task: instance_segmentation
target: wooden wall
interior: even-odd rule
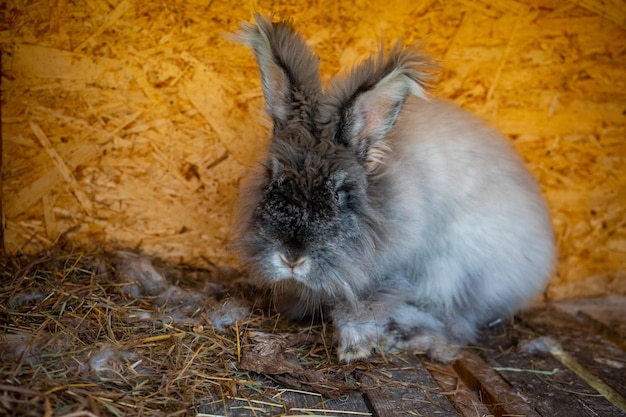
[[[322,58],[323,80],[375,50],[382,40],[387,46],[398,37],[410,43],[425,39],[425,48],[443,67],[433,94],[448,97],[498,127],[510,138],[540,182],[550,206],[559,246],[558,268],[547,293],[552,299],[626,290],[626,4],[619,0],[498,0],[335,1],[197,1],[68,0],[32,1],[7,0],[1,11],[0,44],[2,51],[2,200],[5,249],[11,253],[36,251],[51,245],[62,234],[75,243],[92,247],[135,247],[161,257],[198,264],[235,262],[227,244],[240,177],[266,143],[267,132],[257,70],[251,53],[223,37],[258,11],[291,18]]]

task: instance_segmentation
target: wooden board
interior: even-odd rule
[[[504,326],[500,326],[491,330],[481,341],[481,349],[480,354],[488,365],[495,370],[516,392],[520,392],[528,403],[542,416],[550,416],[565,415],[573,417],[586,417],[615,415],[617,409],[606,398],[601,396],[583,380],[546,351],[550,347],[542,345],[541,334],[526,330],[523,334]],[[520,342],[528,347],[520,350],[517,345]]]
[[[446,396],[452,403],[461,416],[466,417],[485,416],[492,414],[487,407],[481,400],[478,395],[478,391],[469,389],[463,380],[457,373],[451,365],[432,361],[426,358],[420,358],[426,369],[430,372],[432,377],[443,390],[442,394]]]
[[[424,47],[442,67],[431,93],[451,99],[499,128],[520,152],[539,181],[550,206],[559,250],[558,266],[546,294],[552,300],[626,291],[624,260],[626,256],[626,154],[624,104],[626,100],[625,8],[623,1],[578,0],[434,1],[430,0],[338,3],[334,0],[233,2],[173,1],[162,7],[125,0],[93,1],[38,0],[27,2],[7,1],[0,38],[2,57],[2,170],[3,242],[9,253],[38,252],[61,237],[83,247],[137,247],[151,255],[202,266],[212,263],[236,265],[236,258],[228,245],[240,180],[265,147],[268,137],[258,71],[251,52],[223,37],[257,11],[291,19],[320,57],[323,81],[398,38],[412,44],[425,38]]]
[[[625,370],[626,364],[626,354],[610,341],[582,326],[575,318],[558,310],[537,310],[528,312],[523,315],[524,322],[540,333],[550,335],[560,344],[560,348],[580,366],[589,377],[588,383],[599,377],[599,383],[604,383],[607,390],[613,390],[622,397],[626,398]],[[626,402],[622,398],[621,403],[626,407]]]
[[[601,333],[607,338],[615,343],[622,348],[622,350],[626,349],[626,308],[626,298],[614,295],[594,299],[581,299],[558,303],[556,307],[567,312],[581,320]]]
[[[419,360],[410,354],[395,359],[378,371],[374,371],[372,376],[367,375],[361,380],[365,384],[364,395],[373,414],[382,417],[411,416],[418,412],[422,415],[457,415],[457,412],[446,396],[441,393],[442,390]]]
[[[482,400],[485,404],[495,416],[520,415],[532,417],[539,417],[539,415],[523,395],[513,391],[510,386],[499,376],[497,372],[490,367],[477,355],[471,352],[464,352],[462,356],[455,362],[454,367],[461,379],[463,379],[468,386],[480,392]]]

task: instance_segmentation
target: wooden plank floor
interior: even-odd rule
[[[477,346],[465,349],[459,359],[451,365],[440,364],[413,354],[389,355],[383,365],[367,372],[355,373],[360,389],[340,398],[331,400],[320,395],[285,389],[277,397],[255,401],[230,398],[206,404],[200,415],[256,416],[267,415],[395,416],[569,416],[607,416],[626,416],[626,298],[614,295],[604,298],[556,303],[525,311],[514,320],[487,329]]]

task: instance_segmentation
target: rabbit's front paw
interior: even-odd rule
[[[345,324],[341,325],[336,328],[338,335],[337,339],[338,343],[338,356],[341,361],[348,363],[357,360],[369,357],[376,348],[378,348],[380,331],[374,323],[359,323],[357,324]]]

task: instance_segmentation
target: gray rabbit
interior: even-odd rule
[[[244,267],[253,278],[271,287],[278,309],[295,319],[326,310],[334,323],[339,359],[349,361],[366,357],[379,348],[422,350],[435,360],[453,360],[459,347],[473,341],[481,324],[512,314],[544,289],[553,269],[555,253],[551,223],[537,184],[507,141],[474,116],[445,101],[427,97],[425,91],[430,63],[418,50],[397,45],[388,53],[380,52],[322,88],[318,68],[318,59],[290,23],[255,15],[256,24],[244,23],[236,37],[253,50],[260,70],[266,107],[273,124],[273,135],[263,162],[253,171],[241,191],[235,243]]]

